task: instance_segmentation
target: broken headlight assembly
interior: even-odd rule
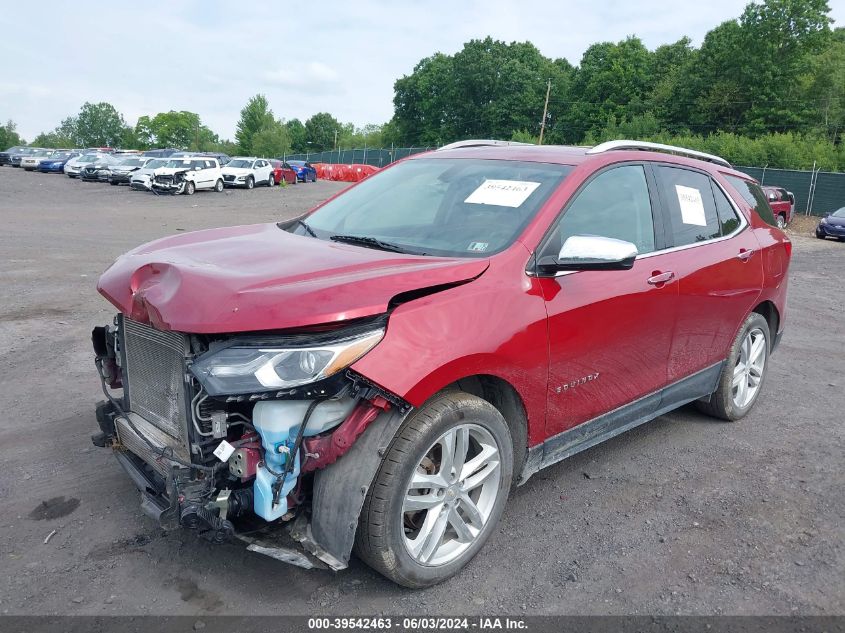
[[[385,329],[381,328],[352,337],[310,346],[276,346],[265,344],[234,344],[208,352],[196,360],[191,366],[191,371],[210,396],[245,394],[292,388],[316,382],[329,377],[346,368],[370,351],[383,337]]]

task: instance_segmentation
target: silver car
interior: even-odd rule
[[[27,171],[32,171],[36,170],[43,159],[48,158],[54,154],[58,150],[44,149],[37,149],[28,155],[21,158],[21,167]]]
[[[64,168],[64,172],[68,177],[73,178],[79,177],[81,170],[87,165],[101,160],[108,155],[101,153],[85,153],[67,162]]]
[[[148,162],[141,168],[131,173],[129,184],[132,189],[136,190],[147,191],[151,190],[152,177],[156,169],[164,167],[170,159],[166,158],[149,158]]]

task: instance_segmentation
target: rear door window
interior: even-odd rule
[[[735,176],[724,174],[726,180],[733,186],[759,217],[772,226],[777,226],[773,213],[764,194],[759,185],[753,182]]]
[[[713,239],[723,235],[709,176],[698,172],[685,169],[660,165],[655,168],[659,192],[670,221],[674,246],[681,246]]]
[[[722,236],[732,234],[740,225],[740,220],[735,210],[726,196],[719,186],[711,181],[712,188],[716,204],[717,213],[721,229]]]

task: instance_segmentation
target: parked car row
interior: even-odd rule
[[[220,153],[200,153],[171,150],[153,150],[143,153],[134,151],[128,152],[105,151],[111,148],[93,148],[89,150],[59,150],[27,148],[11,148],[4,153],[9,164],[21,166],[28,171],[38,170],[47,173],[65,173],[68,177],[90,182],[107,182],[114,186],[125,184],[136,190],[191,195],[198,190],[213,190],[219,192],[228,187],[253,188],[258,185],[274,186],[279,183],[316,182],[316,169],[307,161],[288,161],[255,157],[231,157]]]

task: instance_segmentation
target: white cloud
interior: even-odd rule
[[[321,95],[339,91],[340,85],[340,74],[331,67],[319,61],[304,60],[293,60],[289,63],[285,63],[279,68],[264,73],[264,78],[267,82],[284,88],[293,89],[301,92],[310,91],[319,91]],[[291,59],[296,55],[290,55]]]

